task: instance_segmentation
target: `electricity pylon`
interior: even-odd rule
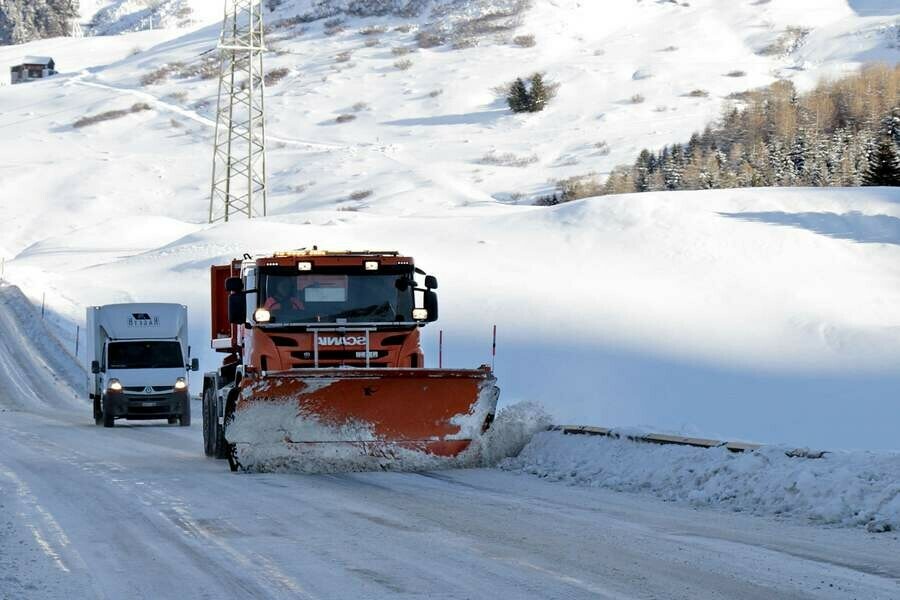
[[[222,33],[218,47],[221,61],[215,138],[214,161],[210,201],[209,222],[229,221],[232,216],[243,215],[249,218],[266,215],[267,185],[264,89],[263,74],[264,33],[261,0],[226,0],[225,14]]]

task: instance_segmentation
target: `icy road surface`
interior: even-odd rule
[[[65,369],[66,354],[40,334],[40,325],[22,326],[23,308],[8,287],[0,292],[0,598],[517,598],[705,598],[836,598],[900,598],[900,560],[897,535],[793,525],[739,514],[679,507],[643,496],[569,487],[528,476],[492,470],[304,476],[231,474],[223,462],[204,458],[199,427],[121,423],[111,430],[93,426],[88,405],[73,409],[71,384],[78,374]]]

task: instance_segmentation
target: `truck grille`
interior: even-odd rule
[[[320,350],[318,356],[320,361],[342,361],[349,360],[353,361],[360,360],[365,361],[365,350],[361,348],[358,350]],[[294,351],[290,353],[292,359],[312,360],[314,355],[313,351]],[[370,360],[382,359],[388,356],[389,352],[385,350],[370,349],[369,353]]]

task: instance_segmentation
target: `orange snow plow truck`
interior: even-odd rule
[[[325,252],[316,248],[234,260],[231,264],[211,267],[212,348],[226,354],[219,370],[204,375],[203,432],[206,455],[228,459],[232,470],[326,472],[373,470],[414,470],[475,465],[480,461],[481,439],[493,421],[499,392],[491,369],[426,369],[420,342],[420,328],[438,318],[437,279],[416,268],[412,259],[393,252]]]

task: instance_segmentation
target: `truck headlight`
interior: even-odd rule
[[[271,314],[269,310],[263,307],[257,309],[254,313],[254,319],[259,323],[267,323],[271,321]]]
[[[414,320],[421,321],[427,320],[428,316],[428,310],[423,308],[419,309],[417,308],[412,311],[412,315]]]
[[[184,377],[179,377],[176,381],[174,388],[177,391],[182,391],[187,389],[188,385]]]
[[[123,390],[123,387],[118,379],[113,378],[108,381],[108,391],[119,392]]]

